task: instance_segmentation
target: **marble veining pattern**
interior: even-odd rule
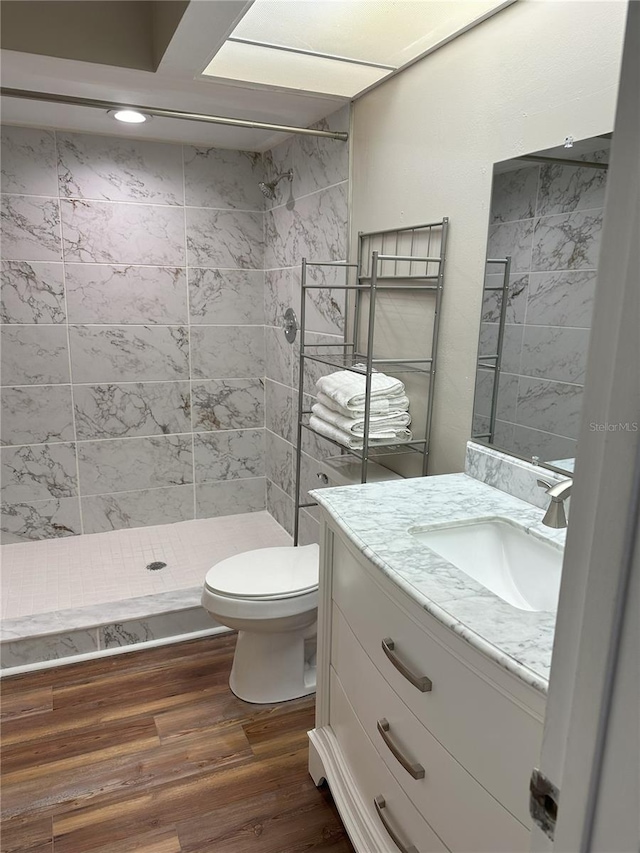
[[[184,146],[184,161],[186,204],[190,206],[220,209],[234,209],[254,211],[262,211],[264,206],[264,198],[257,184],[264,179],[262,157],[254,152]]]
[[[261,429],[220,431],[213,433],[194,435],[194,454],[196,482],[223,481],[242,478],[261,477],[265,476],[265,431]]]
[[[81,495],[91,495],[192,483],[192,444],[190,436],[158,436],[98,441],[79,442],[78,447],[78,459]]]
[[[492,194],[491,223],[508,222],[533,218],[536,212],[536,203],[540,166],[531,166],[496,174],[493,181]]]
[[[266,487],[266,506],[268,511],[285,530],[291,535],[293,535],[294,523],[294,514],[295,510],[293,500],[271,480],[267,478]]]
[[[192,384],[192,415],[194,431],[204,431],[264,427],[264,381],[259,379],[239,379],[237,380],[213,380]]]
[[[2,544],[20,543],[36,540],[73,536],[81,533],[80,508],[77,496],[39,501],[25,501],[2,504],[2,529],[1,540]]]
[[[266,438],[266,473],[268,478],[287,494],[292,497],[294,489],[294,449],[292,445],[271,431],[267,431]]]
[[[233,269],[263,269],[263,213],[236,211],[221,211],[204,208],[186,208],[187,245],[188,262],[191,267],[207,267]]]
[[[264,510],[266,506],[265,490],[267,485],[264,477],[257,478],[245,478],[216,482],[205,483],[196,485],[196,514],[198,518],[213,516],[221,516],[257,512]]]
[[[233,325],[264,325],[263,295],[264,291],[264,273],[260,270],[223,270],[199,268],[189,269],[189,287],[190,319],[192,324]]]
[[[583,391],[583,386],[534,378],[520,377],[516,415],[516,422],[522,425],[576,439],[579,431]]]
[[[65,323],[66,317],[63,266],[58,263],[47,263],[12,261],[2,261],[0,275],[1,287],[0,316],[2,323],[23,324],[37,323],[44,324]]]
[[[601,211],[578,212],[538,218],[536,222],[533,240],[532,270],[541,271],[575,269],[597,269],[600,239],[602,228],[602,211]]]
[[[607,177],[607,171],[584,167],[555,164],[544,164],[540,171],[540,185],[537,202],[537,215],[547,215],[603,207]],[[603,162],[602,151],[586,158],[595,161]]]
[[[3,445],[26,445],[50,442],[73,441],[75,437],[74,433],[70,386],[47,386],[3,388],[1,393],[2,407],[1,429]]]
[[[191,408],[189,381],[179,382],[135,383],[96,385],[79,385],[74,388],[74,398],[76,431],[78,439],[91,439],[183,433],[191,432],[190,412]]]
[[[191,330],[191,370],[193,379],[205,379],[211,377],[228,379],[247,378],[264,375],[265,343],[264,328],[260,326],[193,326]]]
[[[128,491],[82,497],[84,533],[101,533],[106,531],[146,527],[165,523],[169,518],[173,522],[187,521],[193,517],[193,487],[188,485]]]
[[[25,468],[20,478],[21,500],[17,515],[40,519],[22,526],[37,538],[52,529],[46,516],[52,501],[77,501],[75,490],[66,497],[60,464],[54,473],[51,459],[93,448],[153,438],[188,436],[202,455],[202,485],[225,484],[215,477],[252,481],[241,488],[201,490],[200,507],[255,510],[264,504],[264,430],[266,413],[279,448],[294,437],[293,347],[283,346],[282,315],[288,306],[300,310],[299,251],[342,259],[346,254],[348,167],[348,144],[295,137],[265,154],[200,148],[118,137],[25,128],[3,129],[3,210],[3,323],[14,326],[5,339],[5,379],[16,386],[3,388],[3,444],[20,452]],[[158,454],[156,469],[143,471],[139,482],[109,474],[97,495],[83,465],[81,506],[86,533],[179,520],[193,514],[194,462],[189,483],[162,485],[163,454]],[[281,236],[292,259],[264,273],[264,210],[281,207],[280,216],[294,213],[295,229]],[[307,302],[308,326],[315,332],[342,335],[344,304],[333,292],[316,291]],[[264,200],[257,183],[293,167],[294,182],[280,185],[275,203]],[[349,106],[318,122],[320,128],[347,129]],[[265,412],[265,372],[281,383],[269,381],[271,409]],[[226,431],[239,455],[234,462],[224,448]],[[269,350],[265,356],[264,327],[267,316]],[[71,523],[65,526],[78,534],[83,525]],[[311,272],[324,278],[328,271]]]
[[[77,325],[69,328],[73,377],[75,382],[86,383],[167,380],[187,379],[189,375],[188,329],[181,326],[97,326]]]
[[[265,331],[265,372],[267,378],[285,385],[291,386],[293,382],[293,364],[295,353],[295,346],[290,345],[286,340],[282,326],[272,327],[266,326]]]
[[[75,448],[73,444],[67,443],[26,446],[15,448],[2,448],[0,453],[2,472],[3,500],[11,502],[46,500],[51,498],[72,497],[78,493]]]
[[[116,264],[147,264],[163,266],[183,266],[185,259],[183,210],[177,207],[82,200],[63,200],[59,203],[61,208],[65,261],[72,262]]]
[[[289,442],[293,442],[294,430],[293,422],[294,414],[297,419],[297,400],[294,400],[294,392],[291,387],[266,379],[265,384],[266,427]]]
[[[293,270],[288,269],[265,270],[264,279],[264,308],[265,324],[274,327],[282,327],[286,310],[293,305],[293,297],[292,280]]]
[[[549,500],[544,491],[537,484],[537,480],[541,478],[553,483],[560,482],[564,477],[546,468],[541,467],[493,449],[469,441],[467,445],[465,460],[465,473],[477,480],[542,509],[546,510]]]
[[[529,274],[510,275],[507,294],[506,323],[514,324],[523,323],[525,318],[529,280]],[[499,322],[502,304],[502,291],[493,289],[503,285],[503,275],[491,273],[485,277],[485,287],[490,289],[485,291],[483,297],[482,322]]]
[[[572,383],[584,384],[585,378],[589,330],[563,327],[551,327],[526,325],[524,332],[522,355],[522,364],[526,365],[531,376]]]
[[[535,325],[558,326],[569,326],[590,329],[597,278],[597,270],[581,271],[565,270],[556,272],[539,272],[530,274],[526,310],[527,322]]]
[[[175,324],[187,322],[187,296],[185,271],[177,267],[127,266],[80,264],[66,264],[67,303],[70,323],[91,324]]]
[[[531,256],[534,231],[534,220],[529,219],[512,222],[498,223],[490,226],[487,255],[493,258],[503,258],[509,255],[512,260],[511,267],[512,273],[528,272],[531,268]]]
[[[62,254],[60,223],[60,211],[57,199],[44,199],[26,196],[2,195],[0,213],[2,230],[3,260],[37,261],[62,261]]]
[[[55,137],[52,131],[35,128],[12,126],[5,126],[2,131],[1,142],[2,149],[1,166],[1,193],[14,193],[24,195],[35,195],[52,197],[57,195],[57,179]]]
[[[308,260],[337,261],[343,259],[346,253],[347,186],[345,182],[298,199],[291,210],[287,205],[265,212],[265,235],[266,241],[265,268],[270,269],[294,266],[305,256]]]
[[[562,547],[565,531],[551,531],[540,523],[542,514],[539,509],[463,474],[441,476],[317,491],[312,494],[362,554],[433,616],[480,651],[531,686],[543,692],[547,690],[555,625],[555,613],[522,611],[510,606],[442,558],[431,551],[409,533],[410,528],[442,522],[450,523],[477,517],[507,516],[515,519],[528,530]]]
[[[142,202],[170,205],[180,205],[184,203],[182,175],[182,158],[179,146],[160,142],[76,133],[57,133],[59,186],[60,196],[68,198]]]
[[[2,373],[2,384],[7,386],[61,384],[70,381],[67,336],[67,330],[62,324],[48,326],[30,325],[10,325],[2,327],[1,333]]]

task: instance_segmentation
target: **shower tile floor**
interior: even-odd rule
[[[16,620],[41,614],[86,608],[150,596],[163,598],[162,594],[201,587],[208,568],[225,558],[251,549],[292,544],[291,537],[266,511],[207,519],[193,520],[169,524],[2,546],[2,566],[0,582],[2,620]],[[150,571],[145,566],[156,561],[167,563],[166,567],[158,571]]]

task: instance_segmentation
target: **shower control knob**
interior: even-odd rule
[[[283,328],[287,342],[291,344],[295,341],[299,326],[295,312],[292,308],[288,308],[284,315],[284,321]]]

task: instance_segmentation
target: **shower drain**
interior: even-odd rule
[[[164,562],[160,561],[156,561],[149,563],[145,568],[150,571],[157,571],[166,567],[168,565]]]

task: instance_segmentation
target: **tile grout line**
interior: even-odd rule
[[[190,292],[190,273],[187,229],[186,180],[185,157],[185,146],[183,142],[180,146],[182,184],[184,204],[183,209],[183,228],[185,271],[185,279],[187,306],[188,369],[189,393],[189,409],[192,461],[192,518],[197,519],[195,447],[194,418],[194,412],[192,388],[193,384],[191,328],[192,322]]]
[[[69,385],[75,462],[76,466],[76,477],[78,506],[80,529],[80,535],[84,534],[84,525],[80,478],[79,453],[73,381],[73,369],[71,353],[69,313],[68,307],[67,288],[62,212],[60,200],[60,167],[58,144],[58,133],[54,129],[53,133],[54,147],[54,153],[56,165],[56,179],[58,194],[58,209],[60,220],[60,231],[63,287],[64,297],[65,321],[69,370]]]

